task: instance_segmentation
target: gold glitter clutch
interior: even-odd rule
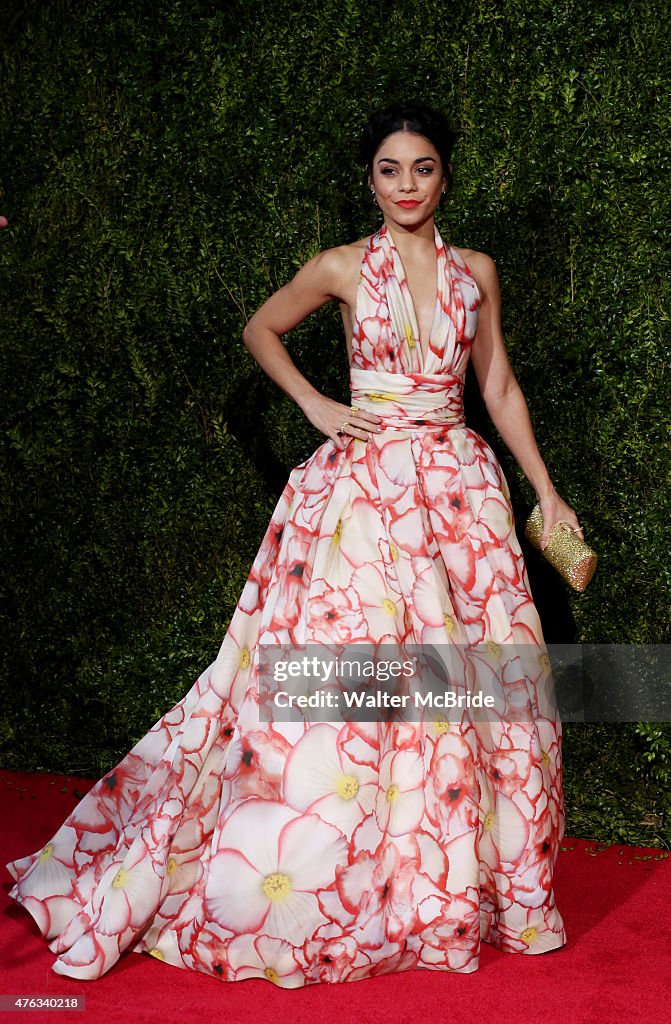
[[[597,553],[581,539],[568,524],[562,521],[555,524],[550,532],[548,543],[544,551],[540,546],[543,527],[543,521],[540,504],[536,504],[527,521],[525,528],[526,537],[561,575],[572,588],[579,592],[585,590],[595,571],[597,562]]]

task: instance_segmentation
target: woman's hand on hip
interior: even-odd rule
[[[325,396],[320,395],[309,403],[303,410],[306,416],[314,426],[333,441],[337,448],[344,449],[352,437],[367,441],[372,433],[378,433],[382,428],[382,419],[379,415],[342,404]]]

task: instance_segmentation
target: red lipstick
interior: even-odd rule
[[[419,201],[415,200],[405,200],[401,201],[397,201],[396,204],[404,208],[412,208],[419,205]]]

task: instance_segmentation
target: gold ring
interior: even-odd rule
[[[348,421],[345,421],[337,432],[337,436],[341,436],[345,433],[345,428],[349,425]]]

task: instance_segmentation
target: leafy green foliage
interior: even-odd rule
[[[454,195],[438,222],[445,239],[488,252],[498,263],[508,352],[530,408],[538,443],[557,489],[576,510],[601,563],[585,595],[574,595],[525,548],[548,639],[604,643],[668,642],[669,403],[668,382],[669,261],[668,22],[662,3],[552,3],[325,0],[208,3],[203,0],[23,2],[6,4],[0,58],[2,197],[11,226],[0,233],[2,428],[0,523],[5,583],[0,621],[5,666],[0,739],[5,766],[102,774],[171,706],[215,655],[287,473],[324,440],[257,366],[240,340],[245,319],[316,251],[367,235],[377,226],[355,157],[358,131],[372,109],[393,98],[415,94],[445,109],[458,131]],[[629,840],[669,842],[668,810],[659,812],[669,780],[671,736],[668,725],[626,727],[626,742],[604,741],[605,728],[566,727],[568,829],[610,835],[605,812],[584,796],[587,765],[594,793],[610,786]],[[285,339],[297,366],[326,393],[347,401],[347,366],[338,307],[333,303],[310,317]],[[469,376],[471,422],[494,444],[511,487],[518,527],[534,503],[531,488],[484,414]],[[638,803],[635,820],[627,814],[632,791]]]

